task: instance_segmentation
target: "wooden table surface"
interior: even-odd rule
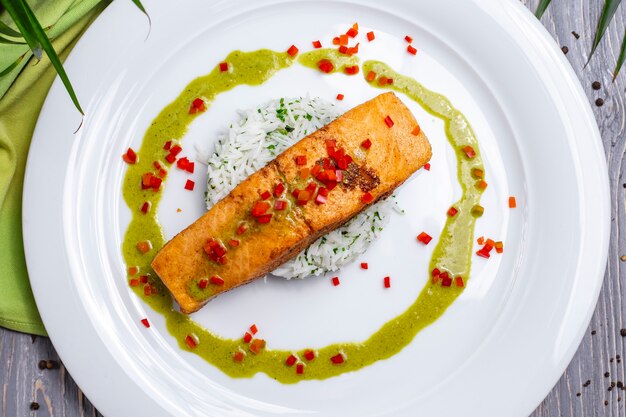
[[[625,28],[626,6],[619,8],[615,19],[589,65],[585,69],[584,64],[589,52],[603,2],[590,0],[555,0],[541,21],[559,45],[568,49],[567,57],[577,74],[592,106],[601,132],[609,168],[612,208],[611,238],[607,269],[601,294],[588,331],[571,363],[558,383],[532,415],[532,417],[626,417],[626,388],[620,390],[621,380],[626,384],[624,353],[626,344],[626,337],[620,336],[620,329],[626,328],[626,273],[621,271],[622,263],[620,257],[626,253],[626,235],[619,232],[626,222],[625,211],[626,178],[622,179],[622,171],[626,163],[624,156],[626,148],[625,118],[626,66],[614,84],[610,81]],[[100,416],[64,368],[49,340],[0,329],[0,381],[2,388],[1,417],[38,416]],[[532,11],[539,0],[522,0]],[[602,83],[599,91],[591,88],[594,81]],[[594,104],[599,97],[605,101],[601,107]],[[53,369],[39,369],[47,365]]]

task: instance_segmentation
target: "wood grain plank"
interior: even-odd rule
[[[573,360],[555,387],[533,413],[531,417],[626,417],[626,391],[615,389],[608,391],[611,382],[626,381],[625,360],[616,360],[616,355],[624,357],[626,339],[619,335],[620,328],[626,328],[626,264],[619,257],[626,254],[626,233],[620,233],[626,226],[626,174],[626,72],[625,68],[615,83],[611,82],[612,71],[623,35],[626,18],[626,7],[621,7],[591,63],[585,67],[601,8],[602,2],[587,0],[555,0],[541,21],[558,44],[569,49],[567,57],[579,78],[593,108],[602,136],[609,168],[612,209],[611,240],[606,274],[600,298],[589,328]],[[73,417],[78,416],[101,417],[76,385],[64,367],[45,371],[38,368],[39,360],[59,360],[48,338],[34,338],[0,328],[0,382],[2,386],[2,400],[0,411],[2,417],[41,416]],[[539,0],[521,0],[524,4],[534,11]],[[599,80],[603,87],[599,90],[593,90],[590,84]],[[593,104],[598,97],[606,101],[601,108]],[[33,400],[41,406],[38,411],[29,410]],[[573,30],[580,35],[578,40],[571,34]],[[609,371],[609,378],[603,375]],[[587,380],[591,383],[584,387]]]

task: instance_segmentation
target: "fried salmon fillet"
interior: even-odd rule
[[[199,219],[168,242],[154,258],[151,265],[185,313],[195,312],[213,297],[265,275],[295,256],[322,235],[342,225],[370,205],[388,196],[432,157],[430,144],[409,109],[392,93],[384,93],[354,108],[326,126],[304,138],[241,183]]]

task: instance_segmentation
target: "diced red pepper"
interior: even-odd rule
[[[339,38],[339,45],[343,45],[347,46],[349,41],[348,36],[346,35],[340,35]]]
[[[229,241],[229,245],[232,247],[238,247],[240,245],[240,241],[236,239],[230,239]]]
[[[318,67],[322,72],[326,73],[330,73],[334,70],[334,66],[332,62],[327,59],[323,59],[318,62]]]
[[[295,45],[291,45],[287,51],[288,54],[292,57],[296,56],[298,54],[299,50]]]
[[[357,65],[353,65],[355,66],[351,66],[345,67],[344,72],[348,75],[353,75],[358,74],[359,70],[359,66]]]
[[[295,161],[296,161],[296,165],[300,166],[305,165],[307,164],[307,160],[306,155],[298,155],[300,156],[296,156]]]
[[[198,282],[198,287],[201,289],[206,289],[208,285],[209,281],[207,278],[201,278]]]
[[[442,281],[441,285],[444,287],[450,287],[452,283],[452,278],[447,275],[447,273],[446,272],[446,276],[441,275]]]
[[[387,78],[387,83],[388,85],[393,84],[393,79],[391,78]]]
[[[176,156],[170,153],[171,154],[166,155],[165,159],[168,163],[173,164],[176,160]]]
[[[133,276],[137,274],[139,272],[139,268],[136,266],[131,266],[133,267],[129,267],[127,272],[129,276]]]
[[[270,198],[273,195],[268,191],[267,190],[262,193],[261,193],[260,197],[262,200],[266,200]]]
[[[320,41],[318,39],[317,41],[313,41],[312,43],[314,48],[317,49],[322,48],[322,45]]]
[[[143,318],[142,320],[141,318],[141,323],[145,326],[143,327],[150,328],[150,324],[147,318]]]
[[[390,277],[388,276],[384,278],[384,287],[386,288],[390,288],[391,284],[390,286]]]
[[[489,238],[485,241],[485,245],[491,247],[492,249],[495,245],[495,241]],[[491,250],[490,248],[489,250]]]
[[[245,222],[241,222],[238,227],[237,230],[237,234],[240,235],[244,234],[246,231],[248,227],[247,223]]]
[[[373,71],[369,71],[366,78],[367,81],[370,82],[376,79],[376,73]]]
[[[461,276],[457,276],[456,278],[455,276],[455,285],[458,287],[464,287],[464,281],[462,277]]]
[[[329,193],[329,190],[327,188],[321,187],[320,187],[318,191],[318,195],[323,195],[321,196],[327,197]]]
[[[180,158],[176,163],[176,164],[179,169],[186,170],[189,163],[190,162],[187,157],[182,157],[184,158]]]
[[[297,197],[297,204],[300,205],[306,205],[310,198],[311,197],[311,193],[308,191],[304,190],[300,190]]]
[[[348,54],[348,47],[344,45],[341,45],[338,49],[338,51],[342,54]]]
[[[286,359],[285,363],[288,367],[292,367],[297,361],[297,357],[292,354]]]
[[[247,332],[244,335],[243,339],[244,343],[250,343],[253,337],[251,333]]]
[[[362,269],[367,270],[368,268],[368,263],[361,263],[360,266]]]
[[[438,268],[434,268],[431,272],[431,274],[433,277],[438,276],[441,274],[440,270]]]
[[[508,201],[509,207],[510,208],[516,208],[517,206],[516,202],[516,198],[514,196],[510,196]]]
[[[220,71],[223,72],[227,72],[229,69],[229,64],[226,62],[221,62],[219,65]]]
[[[484,243],[484,237],[482,236],[477,239],[477,243],[480,245],[483,245]]]
[[[394,123],[390,116],[388,115],[387,115],[384,120],[385,122],[389,128],[393,127]]]
[[[170,141],[165,142],[164,146],[163,147],[164,150],[170,150],[172,143],[171,139]]]
[[[490,256],[489,252],[485,251],[484,248],[476,252],[477,255],[479,256],[487,259],[491,257]]]
[[[283,200],[276,200],[274,204],[274,210],[279,211],[285,210],[287,207],[287,201]]]
[[[131,279],[130,278],[129,284],[131,287],[135,287],[139,285],[139,280],[135,278]]]
[[[266,341],[262,339],[255,339],[250,343],[249,348],[252,353],[257,354],[266,346]]]
[[[413,39],[413,38],[407,35],[406,35],[404,39],[409,43],[412,43]]]
[[[237,351],[233,353],[233,360],[236,362],[241,362],[243,361],[245,357],[245,353],[243,351],[239,350],[237,350]]]
[[[332,41],[333,45],[339,45],[340,41],[339,37],[334,37]]]
[[[344,95],[342,94],[337,94],[336,99],[340,101],[344,99]]]
[[[250,329],[250,332],[254,335],[258,332],[258,328],[257,328],[256,324],[252,324],[254,325],[251,325],[249,329]]]
[[[375,35],[373,31],[371,31],[367,33],[367,38],[369,42],[373,41],[375,39]]]
[[[271,221],[273,214],[271,213],[269,214],[268,214],[257,217],[257,222],[261,224],[267,224]]]
[[[146,275],[141,275],[139,279],[142,284],[146,284],[148,281],[148,276]]]
[[[339,277],[333,277],[331,281],[332,281],[333,286],[337,286],[341,284],[340,283]]]
[[[189,109],[189,114],[195,114],[199,112],[203,112],[207,110],[206,103],[201,98],[197,98],[193,100],[191,105]]]
[[[372,194],[370,192],[366,192],[362,197],[361,199],[363,203],[368,204],[372,202],[373,202],[374,198]]]
[[[310,174],[314,176],[316,176],[321,172],[323,168],[318,164],[315,164],[311,170],[310,169]]]
[[[457,211],[459,210],[454,207],[450,207],[448,211],[447,210],[447,214],[449,217],[453,217],[459,212]]]
[[[412,129],[412,134],[416,136],[418,136],[419,135],[421,131],[421,127],[418,125],[417,124],[413,130]]]
[[[281,182],[280,182],[275,186],[274,191],[274,196],[276,197],[280,197],[283,193],[285,190],[285,185]]]
[[[142,204],[141,211],[142,213],[147,214],[150,209],[151,205],[151,203],[149,202],[145,202]]]
[[[128,164],[135,164],[137,161],[137,156],[134,150],[133,149],[129,147],[126,153],[122,157],[124,161]]]
[[[185,341],[187,345],[190,349],[195,349],[197,346],[199,342],[199,341],[196,335],[194,334],[190,334],[185,337]]]
[[[149,172],[142,175],[142,182],[141,186],[142,190],[148,189],[151,188],[151,185],[153,174]]]
[[[475,157],[476,155],[475,151],[470,145],[463,147],[463,151],[467,157],[467,158],[471,159]]]
[[[152,246],[150,241],[149,240],[147,241],[141,241],[137,243],[137,249],[143,254],[145,254],[151,250]]]
[[[330,359],[333,364],[340,364],[344,363],[345,359],[343,355],[344,354],[339,353],[338,354],[331,357]]]
[[[346,34],[350,37],[353,38],[358,34],[358,31],[353,28],[350,28],[347,32]]]
[[[426,232],[422,232],[417,236],[417,240],[426,245],[432,240],[432,237],[428,234]]]
[[[378,80],[378,83],[380,86],[387,85],[387,82],[388,78],[384,76],[380,76]]]
[[[411,55],[416,55],[417,51],[417,49],[411,45],[408,45],[407,48],[408,53],[413,54]]]
[[[367,139],[361,143],[361,147],[363,147],[365,149],[370,149],[370,148],[372,144],[371,140],[369,138]]]
[[[305,350],[303,355],[304,357],[307,361],[311,361],[315,359],[316,355],[314,351],[309,349]]]
[[[258,217],[264,215],[269,210],[271,206],[269,202],[263,201],[256,201],[252,208],[251,213],[253,217]]]
[[[474,168],[472,171],[472,176],[475,178],[482,179],[484,176],[484,172],[483,170],[478,168]]]
[[[495,246],[496,252],[500,254],[503,253],[503,242],[499,241],[500,242],[495,242]]]
[[[195,183],[193,180],[187,179],[186,183],[184,188],[187,190],[192,191],[194,189]]]
[[[476,184],[476,187],[483,190],[487,188],[488,184],[483,180],[478,180]]]
[[[224,279],[217,275],[213,275],[215,276],[211,276],[210,281],[211,284],[219,286],[223,286],[225,282]]]
[[[143,290],[144,288],[144,296],[150,296],[151,294],[151,286],[149,285],[144,285]]]
[[[304,372],[304,364],[300,363],[296,365],[296,373],[299,374],[303,374]]]

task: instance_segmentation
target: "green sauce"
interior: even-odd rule
[[[250,353],[243,341],[222,338],[201,327],[187,316],[176,311],[171,297],[149,266],[158,249],[164,244],[164,238],[156,214],[161,192],[142,191],[140,185],[143,173],[153,171],[152,163],[156,160],[162,161],[166,153],[162,145],[169,140],[180,140],[195,117],[188,112],[190,104],[196,97],[203,97],[208,104],[220,93],[242,84],[257,85],[266,81],[278,71],[291,65],[293,61],[287,54],[264,50],[246,53],[235,50],[226,59],[231,69],[225,74],[217,68],[207,75],[191,82],[180,95],[157,116],[146,133],[139,151],[137,164],[129,166],[123,188],[124,199],[133,213],[123,244],[123,253],[127,266],[138,266],[142,275],[148,274],[159,293],[144,297],[143,286],[132,287],[136,294],[166,318],[168,331],[178,340],[180,348],[197,354],[232,377],[250,377],[260,371],[282,383],[292,383],[309,379],[324,379],[360,369],[377,361],[391,357],[410,343],[418,332],[439,318],[464,289],[455,286],[444,288],[429,282],[412,305],[402,314],[387,322],[367,340],[356,343],[338,343],[318,349],[316,359],[307,363],[303,375],[296,374],[295,367],[285,366],[285,360],[293,353],[303,359],[304,349],[298,352],[264,349],[257,355]],[[465,117],[444,97],[428,90],[414,80],[396,73],[384,63],[369,61],[363,65],[363,73],[367,74],[370,70],[394,79],[394,84],[386,87],[403,93],[417,102],[432,114],[444,120],[448,139],[457,152],[459,180],[463,190],[463,197],[454,205],[460,210],[456,216],[448,219],[431,260],[430,268],[442,268],[451,272],[453,276],[461,275],[467,280],[469,276],[475,218],[471,213],[472,207],[479,203],[481,194],[471,173],[473,168],[483,168],[475,136]],[[299,62],[314,68],[321,58],[333,60],[336,69],[358,64],[358,58],[341,56],[333,50],[317,50],[300,55]],[[143,255],[136,249],[136,242],[150,239],[153,249]],[[200,343],[191,350],[184,341],[188,334],[196,334]],[[467,159],[461,149],[465,145],[473,146],[477,154],[472,160]],[[242,362],[235,362],[232,355],[241,348],[248,353]],[[329,359],[340,352],[345,355],[345,363],[334,365]],[[141,214],[140,207],[146,200],[152,204],[149,214]]]
[[[333,64],[334,69],[330,72],[343,72],[345,68],[357,65],[359,65],[359,58],[354,55],[351,56],[339,53],[337,49],[325,48],[304,53],[300,55],[298,62],[303,65],[317,70],[319,61],[323,59],[330,60]]]

